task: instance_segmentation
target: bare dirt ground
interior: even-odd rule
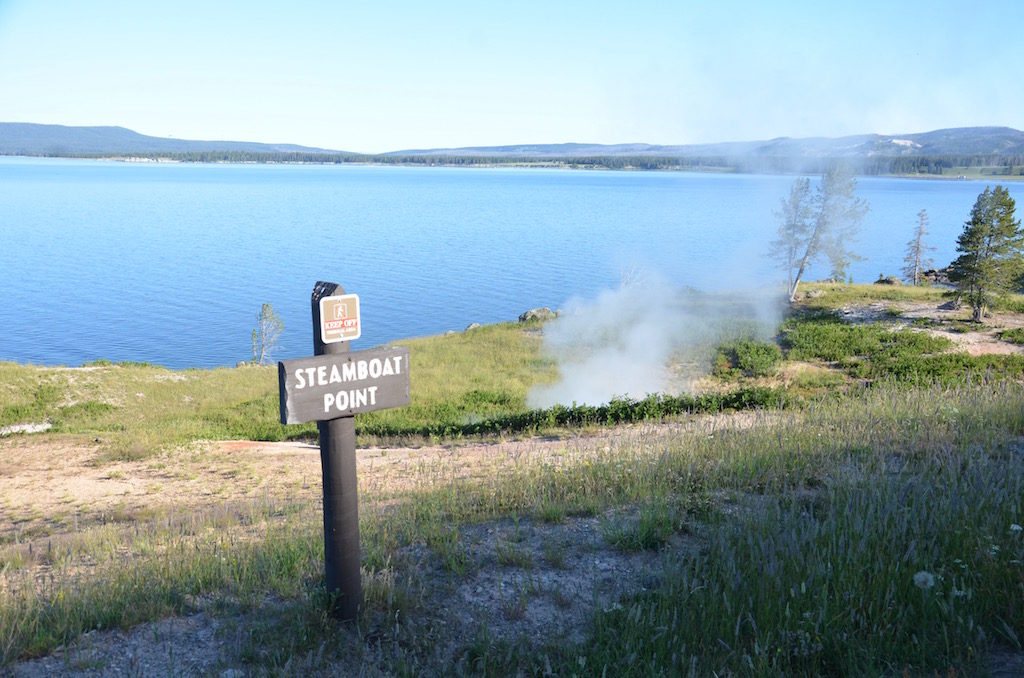
[[[143,520],[171,511],[179,513],[202,510],[212,503],[228,504],[263,498],[279,500],[318,499],[321,493],[321,467],[319,447],[305,443],[237,441],[199,442],[187,449],[141,461],[95,463],[101,446],[94,441],[58,436],[13,436],[0,439],[0,544],[62,535],[97,523]],[[722,427],[750,427],[769,414],[743,413],[731,416],[706,416],[687,421],[627,426],[568,436],[395,448],[366,447],[356,452],[361,497],[372,496],[381,488],[393,493],[415,488],[427,468],[444,468],[449,478],[487,478],[502,467],[516,463],[542,461],[556,465],[562,460],[573,460],[621,445],[647,444],[681,430],[704,430],[711,432]]]

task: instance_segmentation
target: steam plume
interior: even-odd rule
[[[558,361],[560,379],[555,383],[534,387],[527,397],[530,407],[547,407],[557,404],[602,404],[616,397],[642,398],[651,393],[677,393],[688,391],[693,381],[709,371],[715,346],[726,340],[743,337],[768,339],[777,329],[785,296],[781,288],[755,292],[707,292],[676,288],[656,276],[646,276],[640,279],[625,282],[616,290],[605,290],[592,300],[575,298],[568,303],[564,312],[544,327],[544,349]]]

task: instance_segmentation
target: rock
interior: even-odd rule
[[[49,430],[53,425],[48,422],[39,423],[15,424],[0,427],[0,437],[14,434],[23,433],[27,434],[44,432]]]
[[[531,309],[519,315],[519,322],[523,323],[538,320],[543,321],[555,318],[557,314],[548,307],[541,307],[537,308]]]
[[[878,279],[876,280],[874,284],[879,285],[884,285],[899,286],[903,285],[902,280],[894,276],[885,276],[880,274]]]
[[[446,331],[444,336],[448,337],[453,336],[457,334],[458,333],[453,330],[450,330]]]
[[[483,326],[479,323],[473,322],[475,323],[472,323],[466,327],[465,331],[470,331],[481,327]]]
[[[934,285],[951,285],[948,275],[948,268],[943,268],[941,269],[931,269],[924,271],[921,275],[922,279]]]
[[[805,299],[814,299],[822,297],[826,294],[824,290],[817,289],[808,291],[804,294]]]

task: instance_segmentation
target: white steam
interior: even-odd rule
[[[558,363],[560,378],[556,383],[533,387],[528,396],[528,405],[535,408],[549,407],[555,404],[603,404],[616,397],[639,399],[653,393],[678,393],[689,390],[692,381],[710,371],[715,346],[724,341],[744,337],[766,339],[775,334],[786,294],[782,289],[743,292],[711,293],[676,288],[661,279],[647,277],[640,280],[623,283],[619,289],[604,291],[592,300],[573,299],[562,314],[544,326],[544,349]]]

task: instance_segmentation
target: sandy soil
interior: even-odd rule
[[[316,499],[321,496],[321,465],[318,445],[288,442],[276,443],[245,441],[199,442],[185,450],[135,462],[95,462],[102,451],[99,442],[66,437],[20,435],[0,439],[0,543],[20,542],[72,532],[99,523],[144,520],[172,511],[179,514],[202,510],[212,503],[225,504],[263,498],[279,500]],[[433,467],[458,478],[487,478],[504,466],[538,459],[552,464],[597,453],[617,445],[644,445],[683,429],[715,430],[724,426],[750,427],[769,414],[697,417],[689,421],[629,426],[560,438],[545,437],[516,440],[390,448],[370,447],[356,451],[361,496],[373,496],[380,489],[393,493],[414,488]]]

